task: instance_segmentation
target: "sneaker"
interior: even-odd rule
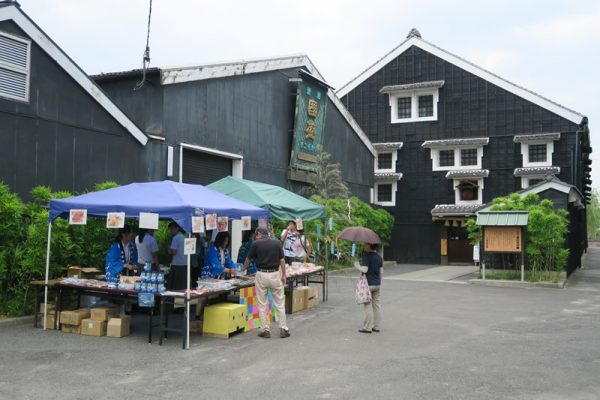
[[[380,329],[373,328],[372,331],[372,332],[379,333],[380,331]]]
[[[361,329],[359,329],[358,332],[361,333],[371,334],[372,332],[371,330]]]
[[[280,338],[286,338],[291,336],[289,330],[287,329],[282,329],[284,328],[280,329]]]
[[[271,336],[270,331],[266,330],[263,331],[258,334],[259,337],[266,338],[270,338]]]

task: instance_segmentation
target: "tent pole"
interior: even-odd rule
[[[190,329],[190,301],[191,279],[191,254],[187,254],[187,281],[186,304],[186,349],[190,349],[190,341],[189,337],[190,337],[189,333]],[[191,238],[191,234],[188,232],[188,238]]]
[[[52,222],[49,222],[48,228],[47,241],[46,261],[45,270],[45,279],[44,302],[44,318],[43,329],[46,330],[47,328],[47,322],[48,292],[49,270],[50,260],[51,240]],[[39,300],[35,299],[36,303]]]

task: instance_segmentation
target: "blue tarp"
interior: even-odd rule
[[[191,216],[215,213],[219,216],[226,216],[232,219],[239,219],[243,216],[250,216],[254,219],[269,217],[269,211],[265,210],[215,191],[200,185],[185,184],[166,180],[158,182],[136,183],[64,199],[50,200],[50,222],[60,216],[68,218],[70,209],[86,209],[89,216],[106,217],[107,212],[124,212],[127,218],[138,218],[140,212],[147,212],[158,213],[161,219],[171,219],[178,223],[186,232],[191,232]]]

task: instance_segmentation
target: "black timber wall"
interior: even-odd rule
[[[139,77],[98,78],[97,82],[132,120],[149,132],[165,136],[165,142],[152,142],[154,166],[151,174],[152,179],[166,179],[166,145],[179,146],[180,142],[243,155],[244,159],[244,178],[289,188],[288,174],[295,106],[295,85],[289,82],[289,78],[298,78],[298,69],[291,69],[165,85],[158,85],[158,78],[150,77],[150,84],[138,91],[132,91]],[[369,199],[369,191],[373,184],[373,157],[330,100],[328,104],[325,131],[324,148],[332,154],[332,162],[341,162],[345,181],[349,183],[353,193],[365,200]]]
[[[432,222],[430,211],[437,204],[455,204],[452,181],[445,178],[446,172],[433,172],[429,149],[422,149],[421,144],[427,140],[476,137],[490,137],[490,143],[484,147],[482,167],[490,170],[490,176],[484,180],[483,201],[487,202],[495,197],[509,194],[521,188],[520,178],[513,177],[514,168],[523,166],[520,145],[513,143],[513,135],[555,132],[562,132],[560,141],[554,142],[553,165],[561,167],[560,179],[568,183],[572,182],[572,162],[577,125],[543,108],[502,89],[419,48],[413,46],[382,68],[341,99],[372,142],[405,142],[398,154],[397,172],[403,172],[403,178],[398,184],[396,207],[386,208],[396,216],[396,223],[391,244],[386,251],[386,258],[400,262],[440,263],[439,226]],[[445,83],[439,92],[438,121],[391,124],[388,96],[378,93],[383,86],[422,82],[444,79]]]
[[[95,183],[112,180],[122,183],[143,179],[146,172],[139,160],[143,147],[119,124],[55,62],[38,46],[32,41],[31,54],[30,98],[28,103],[0,98],[0,180],[9,185],[12,190],[27,199],[32,188],[37,185],[49,185],[55,190],[66,190],[76,193],[92,188]],[[0,30],[27,38],[26,34],[12,21],[0,22]]]

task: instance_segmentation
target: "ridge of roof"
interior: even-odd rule
[[[17,2],[12,2],[3,5],[0,9],[0,21],[4,21],[11,20],[21,29],[26,33],[30,40],[34,42],[52,59],[86,92],[127,131],[143,146],[147,144],[148,138],[108,97],[80,67],[20,8]]]
[[[585,116],[582,114],[545,97],[540,94],[508,80],[474,63],[469,61],[415,35],[410,36],[359,74],[337,90],[338,97],[343,97],[353,90],[362,83],[394,59],[407,50],[413,45],[469,72],[516,95],[534,103],[576,124],[580,124]]]

